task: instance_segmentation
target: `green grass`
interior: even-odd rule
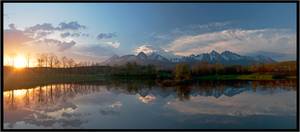
[[[252,74],[250,75],[240,75],[239,74],[238,79],[243,80],[273,80],[273,76],[271,75],[264,75]]]
[[[16,76],[18,75],[12,75],[6,76],[6,78],[4,80],[4,90],[14,89],[31,87],[39,85],[44,85],[54,83],[52,84],[60,83],[79,82],[92,81],[96,81],[103,80],[106,78],[102,75],[95,74],[93,75],[88,75],[72,74],[68,75],[58,74],[50,74],[42,75],[33,74],[29,75],[25,75],[27,76],[22,75]]]
[[[43,85],[51,84],[68,83],[73,83],[94,82],[104,81],[119,80],[135,80],[140,81],[149,80],[153,80],[153,76],[112,76],[101,74],[13,74],[5,76],[4,83],[4,90],[18,89],[21,88],[28,88]]]

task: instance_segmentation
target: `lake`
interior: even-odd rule
[[[11,90],[4,92],[4,129],[51,129],[55,128],[84,129],[184,129],[282,129],[296,129],[297,85],[296,80],[266,81],[208,81],[196,82],[182,86],[163,87],[157,84],[153,81],[136,81],[124,80],[122,81],[73,83],[61,84],[52,84],[25,89]]]

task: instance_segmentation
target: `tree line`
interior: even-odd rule
[[[56,54],[50,53],[44,53],[42,54],[38,54],[37,57],[37,67],[57,68],[68,68],[81,67],[96,66],[100,65],[98,63],[90,61],[78,62],[76,62],[73,58],[69,58],[65,56],[64,56],[60,58],[55,55]]]
[[[32,67],[36,67],[53,68],[63,68],[82,67],[95,66],[99,65],[99,63],[91,61],[85,61],[77,62],[72,58],[64,56],[60,57],[52,53],[44,53],[36,54],[36,56],[34,60],[32,56],[32,55],[28,53],[24,55],[24,57],[26,65],[27,68]],[[16,53],[12,53],[8,55],[9,56],[5,59],[6,61],[6,65],[14,67],[17,56],[17,54]],[[36,62],[37,63],[33,66],[32,61],[35,60]]]
[[[191,66],[192,65],[184,64],[177,64],[173,72],[175,74],[175,78],[178,80],[187,80],[191,78],[191,76],[195,76],[216,75],[233,75],[254,74],[269,74],[279,78],[285,76],[296,76],[297,70],[297,66],[295,61],[287,61],[285,62],[274,63],[268,64],[257,64],[248,66],[236,65],[230,65],[214,64],[210,64],[206,62],[202,62]]]

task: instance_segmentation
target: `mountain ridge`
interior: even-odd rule
[[[111,65],[109,66],[118,65],[123,65],[127,63],[134,63],[134,62],[140,65],[150,65],[148,64],[155,65],[165,67],[173,66],[178,63],[182,63],[193,64],[201,62],[206,62],[211,64],[215,64],[217,63],[227,65],[243,65],[264,64],[272,63],[276,62],[276,61],[269,57],[263,56],[264,55],[259,55],[254,57],[241,55],[227,50],[220,53],[214,50],[213,50],[209,53],[203,53],[196,55],[193,54],[189,56],[177,56],[172,58],[168,58],[156,52],[151,53],[147,55],[143,52],[140,52],[136,55],[129,55],[119,56],[115,55],[106,60],[101,64],[106,65]]]

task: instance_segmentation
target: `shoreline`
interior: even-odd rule
[[[190,79],[186,80],[177,80],[169,78],[158,78],[154,76],[146,76],[148,75],[143,76],[139,75],[135,76],[115,76],[99,74],[71,74],[67,75],[61,74],[54,74],[42,75],[37,74],[33,75],[23,75],[27,77],[20,76],[16,77],[15,76],[11,77],[4,77],[4,90],[10,90],[19,89],[22,87],[28,88],[37,86],[42,85],[62,83],[69,83],[92,82],[98,82],[121,81],[141,81],[139,82],[147,81],[151,81],[159,85],[164,86],[172,86],[183,85],[194,82],[201,81],[266,81],[287,80],[296,80],[297,76],[287,76],[283,78],[279,79],[274,78],[272,75],[264,74],[260,74],[238,75],[212,75],[198,76],[194,76]]]

